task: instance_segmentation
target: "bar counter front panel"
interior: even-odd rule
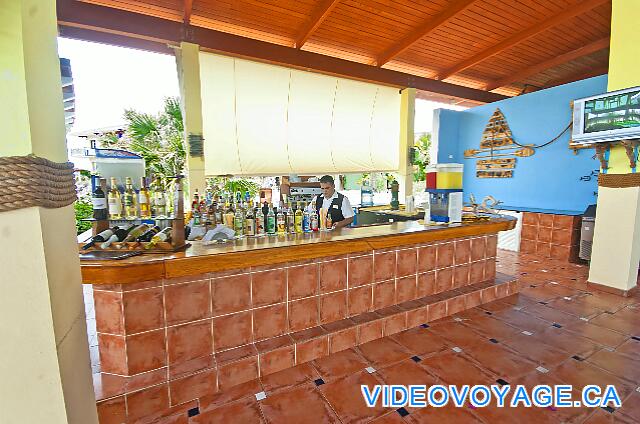
[[[180,405],[266,375],[389,335],[516,293],[519,286],[514,278],[496,274],[495,264],[497,232],[513,228],[515,219],[498,217],[486,222],[442,227],[426,227],[416,222],[404,222],[381,226],[348,229],[318,234],[247,239],[221,246],[204,246],[197,241],[188,251],[166,255],[147,255],[119,261],[82,262],[84,282],[93,284],[102,374],[95,385],[99,411],[111,411],[115,403],[149,398],[159,411],[173,411]],[[126,420],[134,420],[145,413],[128,406]]]

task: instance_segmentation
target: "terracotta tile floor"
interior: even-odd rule
[[[199,406],[186,414],[167,417],[157,422],[190,424],[219,423],[403,423],[441,422],[448,423],[587,423],[640,423],[640,296],[624,298],[586,288],[588,267],[504,251],[499,251],[497,268],[499,272],[519,276],[523,286],[520,294],[350,349],[233,388],[200,400]],[[396,410],[382,407],[366,408],[360,392],[360,384],[493,384],[498,380],[533,388],[537,384],[572,384],[577,391],[585,384],[614,384],[623,399],[623,407],[609,411],[598,408],[459,408],[451,407]]]

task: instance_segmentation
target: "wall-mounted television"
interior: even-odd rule
[[[572,138],[572,144],[589,144],[640,138],[640,86],[576,100],[574,102]]]

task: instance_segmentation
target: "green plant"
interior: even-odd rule
[[[247,191],[253,199],[260,190],[261,184],[251,179],[227,177],[215,177],[207,179],[207,184],[212,191],[214,196],[221,196],[235,195],[236,192],[241,192],[243,196]]]
[[[91,222],[87,221],[83,221],[84,219],[91,218],[93,214],[93,209],[91,201],[85,198],[79,198],[74,204],[76,223],[76,229],[78,235],[90,229],[92,226]]]
[[[104,134],[100,140],[101,145],[110,148],[118,148],[130,151],[144,157],[147,176],[160,177],[166,188],[170,182],[167,178],[184,173],[186,154],[183,119],[179,99],[174,97],[164,98],[163,110],[156,115],[147,114],[130,109],[125,110],[124,115],[127,127],[122,137],[112,133]]]
[[[430,162],[429,150],[431,145],[431,133],[425,133],[419,137],[414,146],[414,171],[413,176],[414,182],[424,181],[426,178],[425,170]]]

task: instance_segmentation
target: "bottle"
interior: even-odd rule
[[[311,212],[310,219],[310,225],[311,231],[316,232],[319,230],[319,224],[317,211],[315,209]]]
[[[254,212],[255,216],[255,232],[256,236],[264,236],[266,232],[265,223],[265,217],[262,212],[261,208],[257,208]]]
[[[125,217],[127,219],[136,219],[138,215],[137,210],[136,192],[135,191],[132,184],[132,180],[130,177],[126,177],[125,183],[126,189],[123,198]]]
[[[172,229],[171,227],[167,227],[153,236],[150,241],[146,246],[145,244],[145,249],[151,249],[155,247],[158,243],[167,241],[169,240],[171,236]]]
[[[96,243],[100,243],[104,242],[112,236],[119,228],[120,227],[116,226],[115,227],[105,230],[95,236],[93,236],[89,242],[83,246],[82,247],[83,250],[91,247]]]
[[[308,210],[304,207],[303,214],[303,232],[306,233],[312,232],[311,231],[310,218],[310,214]]]
[[[289,233],[294,233],[296,232],[295,227],[295,217],[291,204],[288,204],[286,211],[286,232]]]
[[[192,212],[200,212],[200,198],[197,187],[194,191],[194,193],[193,198],[191,206]]]
[[[224,203],[222,197],[220,196],[218,200],[218,202],[214,202],[215,206],[215,212],[214,210],[215,220],[215,224],[224,224],[223,217],[223,207]]]
[[[153,192],[153,215],[157,218],[166,218],[168,213],[167,206],[167,202],[166,195],[162,183],[161,178],[157,177],[154,183]]]
[[[276,234],[276,217],[271,203],[269,203],[266,221],[266,224],[267,234],[272,235]]]
[[[96,220],[108,220],[108,215],[107,200],[104,192],[101,187],[99,183],[99,179],[95,189],[92,194],[93,214],[93,218]]]
[[[105,249],[109,247],[113,242],[119,242],[123,241],[134,227],[134,225],[128,225],[130,226],[118,228],[105,242],[100,245],[100,249]]]
[[[150,227],[148,224],[142,224],[137,226],[132,229],[131,230],[123,241],[124,242],[131,242],[135,241],[138,237],[145,233]]]
[[[295,232],[299,234],[303,232],[303,219],[304,215],[302,211],[302,207],[300,203],[299,203],[297,209],[295,213]]]
[[[151,197],[149,189],[147,187],[145,178],[141,176],[140,183],[140,189],[138,195],[138,201],[140,212],[140,218],[147,219],[151,218]]]
[[[236,211],[234,215],[234,221],[233,228],[236,233],[237,236],[243,236],[244,234],[245,227],[244,216],[242,208],[239,204],[236,207]]]
[[[332,220],[332,219],[330,211],[327,211],[326,218],[326,227],[327,229],[331,229],[333,225]]]
[[[286,234],[287,230],[286,225],[286,218],[281,206],[276,215],[277,234],[282,235]]]
[[[155,226],[149,229],[148,230],[138,237],[136,239],[137,242],[149,242],[154,235],[156,234],[160,231],[160,227],[156,226]]]
[[[245,217],[245,230],[244,234],[247,236],[254,236],[256,232],[255,229],[255,220],[254,215],[253,206],[250,201]]]
[[[109,219],[117,220],[122,218],[122,199],[121,194],[118,188],[116,178],[111,176],[110,181],[111,188],[108,195],[108,199]]]
[[[225,210],[223,217],[224,225],[231,229],[233,229],[234,225],[234,219],[235,213],[232,207],[229,200],[226,201]]]

